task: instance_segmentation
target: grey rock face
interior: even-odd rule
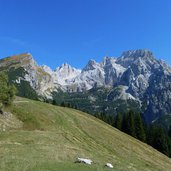
[[[99,65],[96,61],[92,60],[90,60],[87,65],[83,68],[82,72],[86,72],[87,71],[97,69],[95,68],[99,67]]]
[[[117,63],[127,68],[129,66],[133,63],[135,63],[133,62],[139,58],[142,58],[146,60],[149,59],[151,59],[152,61],[153,57],[154,57],[152,52],[148,50],[133,50],[131,51],[132,50],[128,51],[122,52],[124,53],[120,56],[122,57],[119,57],[116,63]]]
[[[160,72],[160,71],[155,74],[151,76],[149,84],[149,86],[144,94],[144,116],[145,116],[147,121],[150,122],[158,118],[163,115],[171,114],[171,75],[165,75],[164,72]]]

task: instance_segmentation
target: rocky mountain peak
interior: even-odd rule
[[[53,73],[52,69],[48,66],[46,65],[44,65],[40,67],[43,69],[43,70],[51,75]]]
[[[55,82],[59,84],[64,85],[67,83],[68,79],[71,79],[75,77],[81,73],[81,70],[75,68],[66,63],[62,64],[59,68],[58,66],[56,69],[52,74],[52,76]]]
[[[88,64],[83,68],[83,72],[86,71],[90,70],[94,70],[96,68],[100,66],[99,63],[98,63],[94,60],[90,59],[92,60],[89,60]]]
[[[77,72],[81,71],[77,69],[66,63],[63,64],[59,67],[56,68],[55,72],[59,72],[67,74],[68,73],[69,74],[73,72]]]
[[[103,66],[113,65],[116,61],[116,59],[115,58],[106,56],[106,58],[105,56],[102,63],[102,67]]]
[[[126,68],[128,67],[137,60],[141,59],[147,61],[153,61],[154,59],[153,53],[151,51],[147,50],[128,50],[130,51],[126,51],[122,53],[121,57],[118,58],[116,62],[117,63],[121,65]]]
[[[145,49],[145,50],[140,49],[138,50],[131,50],[123,52],[121,56],[126,58],[130,57],[128,58],[132,58],[147,57],[153,57],[153,53],[149,50]]]
[[[19,66],[23,66],[22,67],[27,69],[28,68],[35,68],[37,65],[35,61],[30,53],[22,53],[18,55],[15,55],[5,58],[1,60],[0,61],[0,67],[4,67],[17,66],[15,67]]]
[[[59,67],[62,68],[72,68],[71,65],[68,64],[68,63],[64,63]]]

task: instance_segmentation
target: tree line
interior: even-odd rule
[[[141,141],[150,145],[159,151],[170,157],[171,157],[171,124],[168,131],[166,131],[162,126],[155,124],[153,124],[147,125],[144,120],[141,114],[130,110],[130,111],[127,112],[122,114],[117,114],[115,117],[110,115],[108,116],[102,113],[98,114],[95,114],[95,118],[96,117],[102,120],[116,128],[136,138]]]

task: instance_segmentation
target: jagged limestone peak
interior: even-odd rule
[[[99,67],[99,63],[98,63],[94,60],[90,59],[92,60],[89,60],[87,65],[83,68],[83,71],[94,70],[98,65]]]
[[[136,58],[141,57],[153,57],[154,56],[152,52],[150,50],[146,49],[141,49],[137,50],[132,50],[124,51],[121,56],[122,57],[126,58],[131,57],[129,58],[134,57],[132,58],[138,57]]]

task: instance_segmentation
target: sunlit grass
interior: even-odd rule
[[[171,166],[171,159],[170,159],[147,145],[115,129],[94,117],[73,109],[59,107],[44,103],[21,98],[17,98],[13,106],[7,109],[13,113],[15,117],[14,122],[21,120],[23,124],[22,127],[16,128],[10,128],[6,131],[0,133],[0,170],[5,171],[57,171],[55,170],[64,171],[72,171],[107,170],[104,166],[108,161],[114,165],[114,170],[135,170],[139,171],[143,170],[146,171],[150,170],[154,171],[158,170],[165,171],[170,170]],[[77,157],[84,157],[92,159],[94,163],[90,166],[82,164],[74,163]]]

